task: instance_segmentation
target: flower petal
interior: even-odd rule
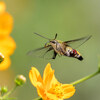
[[[49,99],[52,100],[64,100],[59,98],[54,94],[52,94],[47,92],[46,94]]]
[[[38,82],[42,83],[42,79],[40,74],[38,70],[34,67],[33,66],[29,73],[29,77],[32,84],[36,87],[37,87]]]
[[[52,64],[48,63],[45,68],[44,70],[43,77],[43,82],[45,82],[46,78],[47,78],[49,73],[52,72],[51,65]]]
[[[0,38],[0,51],[1,49],[3,53],[9,55],[13,54],[14,51],[16,47],[16,44],[12,37],[8,36],[6,37]]]
[[[41,98],[45,97],[46,98],[45,90],[43,86],[42,85],[42,84],[38,85],[37,86],[37,90],[38,94]]]
[[[64,100],[62,99],[58,99],[55,94],[52,94],[50,93],[40,85],[40,87],[38,84],[37,89],[38,95],[44,100]]]
[[[56,80],[54,75],[54,70],[52,70],[50,63],[47,64],[43,74],[43,83],[45,88],[48,90],[51,86],[52,85],[52,82],[56,82],[54,80]],[[52,81],[53,80],[53,81]]]
[[[64,95],[63,98],[65,99],[69,98],[74,95],[75,91],[75,87],[73,85],[69,84],[63,84],[62,87],[64,91]]]
[[[3,37],[9,35],[11,33],[13,26],[13,19],[11,15],[9,13],[5,12],[4,13],[0,15],[0,37]]]
[[[49,74],[46,79],[44,85],[44,86],[46,89],[47,91],[50,87],[51,89],[52,81],[52,80],[54,76],[54,70],[50,73]]]
[[[5,11],[6,7],[5,3],[4,2],[0,2],[0,14],[1,14]]]
[[[4,55],[4,62],[3,60],[0,64],[0,70],[5,70],[9,68],[11,64],[11,60],[10,59],[7,55]]]

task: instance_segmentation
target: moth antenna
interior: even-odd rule
[[[37,33],[33,33],[45,39],[50,40],[50,39],[43,36]]]
[[[56,34],[54,39],[58,38],[57,37],[57,32]]]

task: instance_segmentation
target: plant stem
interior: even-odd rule
[[[85,81],[95,76],[100,73],[100,70],[98,70],[98,71],[94,73],[83,78],[71,83],[73,85],[75,85]]]
[[[32,100],[41,100],[43,99],[39,97],[34,99]]]
[[[3,96],[2,98],[5,99],[13,92],[14,92],[17,87],[17,84],[13,89]]]

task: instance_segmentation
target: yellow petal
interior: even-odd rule
[[[50,63],[48,63],[45,68],[43,75],[43,81],[44,85],[47,90],[51,87],[52,83],[53,82],[55,82],[54,79],[55,81],[54,70],[52,70]],[[52,81],[52,80],[53,80],[54,81]]]
[[[74,95],[75,91],[75,87],[73,85],[69,84],[63,84],[62,87],[64,91],[64,95],[63,98],[65,99],[69,98]]]
[[[37,87],[38,82],[42,83],[42,79],[40,74],[38,70],[34,67],[33,66],[29,73],[29,77],[32,84],[36,87]]]
[[[51,88],[53,76],[54,76],[54,69],[52,72],[48,74],[47,78],[45,80],[44,86],[47,91],[50,87]]]
[[[53,77],[51,81],[51,82],[50,86],[51,84],[50,88],[53,84],[54,85],[59,83],[55,77],[55,75],[53,75]]]
[[[44,70],[43,77],[43,82],[45,82],[46,78],[47,78],[49,73],[52,72],[51,66],[50,63],[48,63],[45,68]]]
[[[55,94],[52,94],[50,93],[41,86],[37,86],[37,91],[39,96],[44,100],[64,100],[62,99],[58,99]]]
[[[61,98],[62,99],[58,98],[55,94],[53,94],[47,92],[46,94],[49,99],[52,100],[64,100]]]
[[[0,2],[0,14],[4,13],[6,8],[6,6],[4,2]]]
[[[0,14],[0,37],[3,37],[9,35],[11,33],[13,26],[13,19],[11,15],[9,13],[5,12],[2,14]]]
[[[11,60],[10,59],[7,55],[4,55],[4,62],[3,60],[0,64],[0,70],[5,70],[9,68],[11,64]]]
[[[41,85],[37,85],[37,89],[38,95],[42,98],[46,98],[45,90],[43,86],[42,87],[42,83]]]
[[[0,51],[1,49],[3,53],[9,55],[13,54],[14,51],[16,47],[16,44],[12,37],[8,36],[6,37],[4,37],[0,38]]]

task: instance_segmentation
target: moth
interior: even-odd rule
[[[55,35],[54,39],[50,39],[43,36],[37,33],[33,33],[43,38],[48,40],[43,47],[33,50],[30,51],[26,54],[36,56],[48,59],[55,59],[57,55],[62,56],[64,56],[76,58],[81,61],[83,60],[83,58],[81,54],[75,49],[80,46],[92,37],[90,36],[84,37],[77,39],[66,41],[63,42],[63,41],[55,39],[57,38],[57,32]]]

